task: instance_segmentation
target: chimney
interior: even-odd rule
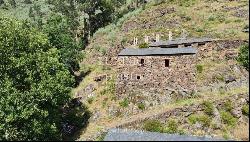
[[[156,42],[159,42],[160,40],[160,35],[158,34],[156,34]]]
[[[134,42],[133,43],[135,47],[138,43],[138,38],[136,37],[134,37]]]
[[[172,31],[169,31],[169,40],[171,41],[173,39],[172,36]]]
[[[149,36],[145,36],[145,43],[149,43]]]

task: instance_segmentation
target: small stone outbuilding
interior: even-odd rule
[[[152,94],[158,94],[165,95],[169,94],[174,91],[183,94],[188,94],[193,92],[196,88],[195,82],[196,66],[196,49],[191,46],[180,48],[166,48],[154,47],[139,49],[141,48],[127,48],[121,51],[118,56],[118,78],[116,92],[117,95],[121,96],[124,94],[138,93],[142,93],[146,92]]]

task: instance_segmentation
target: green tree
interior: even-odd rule
[[[61,131],[62,127],[60,123],[64,121],[64,114],[61,110],[71,98],[69,94],[73,85],[74,80],[64,63],[60,63],[60,52],[49,43],[49,40],[46,35],[31,27],[29,23],[25,22],[21,22],[11,19],[0,17],[0,140],[62,140],[62,135]]]
[[[238,58],[238,62],[248,70],[249,70],[249,45],[243,45],[240,49],[239,57]]]
[[[75,42],[74,38],[74,34],[71,30],[70,32],[70,27],[69,20],[66,18],[68,17],[57,15],[52,15],[47,21],[47,23],[43,26],[43,30],[46,34],[47,33],[50,44],[59,50],[60,56],[60,61],[64,63],[70,71],[72,75],[74,73],[72,72],[79,70],[79,65],[78,61],[82,58],[82,55],[80,51],[81,49],[80,45]]]

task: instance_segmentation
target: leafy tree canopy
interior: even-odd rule
[[[0,140],[61,140],[60,123],[62,120],[62,115],[60,108],[70,100],[70,96],[69,93],[73,84],[74,80],[64,63],[60,63],[60,51],[49,43],[49,39],[46,35],[31,27],[29,23],[25,22],[21,22],[11,19],[0,17],[0,96]]]

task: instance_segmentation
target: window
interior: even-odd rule
[[[144,59],[141,59],[140,62],[141,65],[144,65],[145,61]]]
[[[169,67],[170,65],[170,60],[169,59],[165,59],[165,67]]]
[[[137,80],[140,80],[141,77],[139,76],[137,76]]]

